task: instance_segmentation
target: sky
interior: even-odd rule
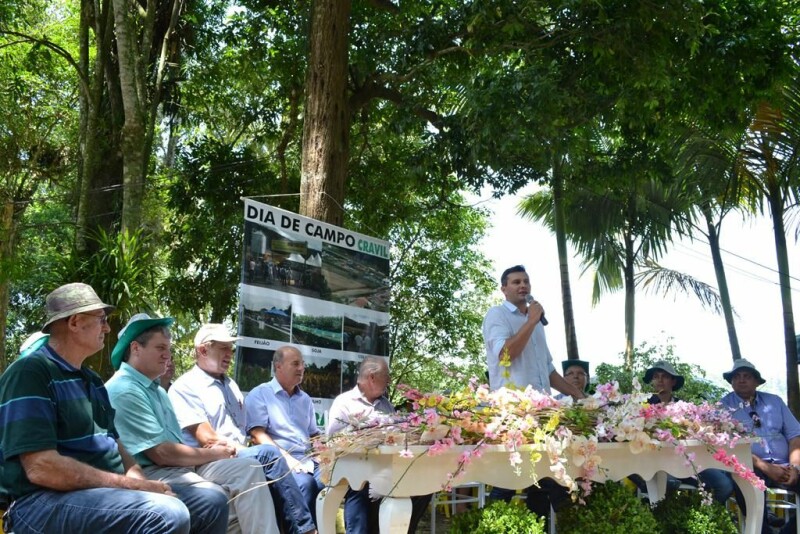
[[[738,315],[735,320],[742,356],[752,362],[768,382],[760,389],[783,395],[786,380],[782,314],[772,223],[768,216],[744,222],[739,214],[730,214],[722,224],[721,245],[734,310]],[[558,371],[566,355],[557,250],[555,236],[542,225],[521,218],[516,213],[520,199],[536,189],[532,186],[515,195],[493,200],[488,192],[474,202],[494,212],[490,218],[492,225],[482,244],[483,252],[493,264],[498,287],[494,295],[500,300],[499,277],[505,268],[518,264],[525,266],[531,279],[531,293],[543,304],[549,324],[546,328],[548,344]],[[703,308],[696,297],[682,294],[656,295],[637,288],[635,343],[647,342],[652,345],[664,345],[671,342],[680,361],[701,365],[710,380],[727,387],[721,375],[732,368],[732,358],[723,316]],[[580,261],[570,247],[570,275],[580,358],[590,362],[592,371],[600,363],[620,364],[624,343],[624,292],[606,294],[595,308],[591,306],[592,272],[581,273]],[[683,240],[672,245],[670,252],[658,261],[662,266],[687,273],[717,288],[709,246],[704,242]],[[795,318],[800,316],[800,249],[794,240],[793,232],[787,239]]]

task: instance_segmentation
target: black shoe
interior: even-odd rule
[[[783,526],[784,522],[783,518],[778,517],[777,515],[770,511],[767,511],[767,524],[771,527],[779,527]]]

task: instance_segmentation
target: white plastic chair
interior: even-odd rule
[[[800,534],[800,502],[800,496],[793,491],[775,488],[767,488],[765,495],[765,507],[769,510],[782,511],[785,523],[789,521],[790,517],[789,512],[793,510],[794,512],[797,534]]]

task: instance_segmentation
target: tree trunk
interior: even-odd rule
[[[624,356],[626,369],[633,370],[633,364],[635,336],[635,295],[634,262],[635,258],[634,249],[634,237],[626,230],[625,237],[625,256],[624,275],[625,297],[625,352]]]
[[[119,195],[118,188],[121,172],[118,139],[115,115],[118,111],[114,105],[116,97],[110,94],[116,86],[111,79],[117,74],[111,53],[114,21],[111,11],[110,0],[104,0],[96,5],[90,0],[84,0],[81,5],[81,19],[79,31],[80,49],[79,68],[83,77],[89,81],[87,90],[80,93],[80,156],[78,169],[77,210],[75,248],[81,255],[90,255],[93,251],[92,242],[86,239],[90,230],[99,227],[109,230],[117,223],[116,200]],[[89,31],[93,28],[95,36],[94,54],[91,60]]]
[[[564,323],[567,353],[567,359],[580,359],[576,335],[574,312],[572,301],[568,264],[568,253],[566,235],[564,207],[564,187],[561,155],[557,153],[554,158],[553,165],[553,208],[554,224],[559,260]]]
[[[145,168],[144,150],[146,143],[144,110],[142,102],[144,95],[140,87],[139,72],[140,71],[135,26],[132,22],[138,14],[130,12],[131,8],[136,8],[139,4],[132,4],[124,0],[113,0],[120,83],[125,120],[122,130],[121,145],[123,152],[123,206],[121,231],[133,232],[141,226]]]
[[[794,325],[791,289],[791,282],[785,231],[783,199],[777,185],[772,185],[768,193],[768,199],[772,217],[780,286],[781,299],[783,314],[784,337],[786,354],[787,404],[796,417],[800,417],[800,384],[798,384],[798,361],[795,329]]]
[[[702,205],[701,209],[704,215],[707,225],[708,232],[707,235],[710,248],[724,316],[733,360],[735,361],[741,358],[741,353],[739,345],[727,281],[719,243],[719,234],[716,227],[713,222],[712,214],[707,205]]]
[[[10,272],[9,266],[14,247],[13,242],[15,238],[14,205],[13,198],[8,198],[3,200],[0,213],[0,267],[3,267],[0,271],[0,374],[5,370],[7,361],[6,342],[7,323],[9,296]]]
[[[342,225],[344,214],[344,194],[348,163],[350,115],[347,98],[348,37],[351,0],[314,0],[312,6],[309,65],[306,80],[306,101],[304,115],[301,180],[300,214],[336,225]]]

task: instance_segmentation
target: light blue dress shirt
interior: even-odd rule
[[[310,447],[310,437],[317,435],[319,431],[316,422],[312,401],[308,395],[297,386],[291,396],[285,391],[274,377],[270,382],[262,384],[250,391],[245,400],[246,428],[248,433],[253,427],[263,427],[267,433],[279,447],[287,451],[307,468],[311,467],[311,461],[306,457]]]
[[[528,385],[546,394],[551,394],[549,375],[555,370],[552,357],[547,345],[543,324],[537,324],[532,333],[520,356],[512,360],[510,368],[499,367],[500,353],[506,341],[518,332],[527,321],[527,315],[522,313],[512,304],[506,300],[501,305],[490,308],[483,322],[483,330],[489,373],[489,383],[491,391],[510,384],[523,389]],[[503,369],[509,369],[510,379],[503,377]]]
[[[762,442],[751,444],[752,453],[766,461],[777,464],[789,464],[789,441],[794,438],[800,436],[800,425],[785,403],[779,396],[764,392],[757,391],[754,403],[749,404],[734,392],[729,393],[719,401],[722,405],[733,410],[733,417],[742,422],[746,429],[751,431],[756,435],[762,438]],[[760,427],[755,424],[755,417],[760,421]]]

